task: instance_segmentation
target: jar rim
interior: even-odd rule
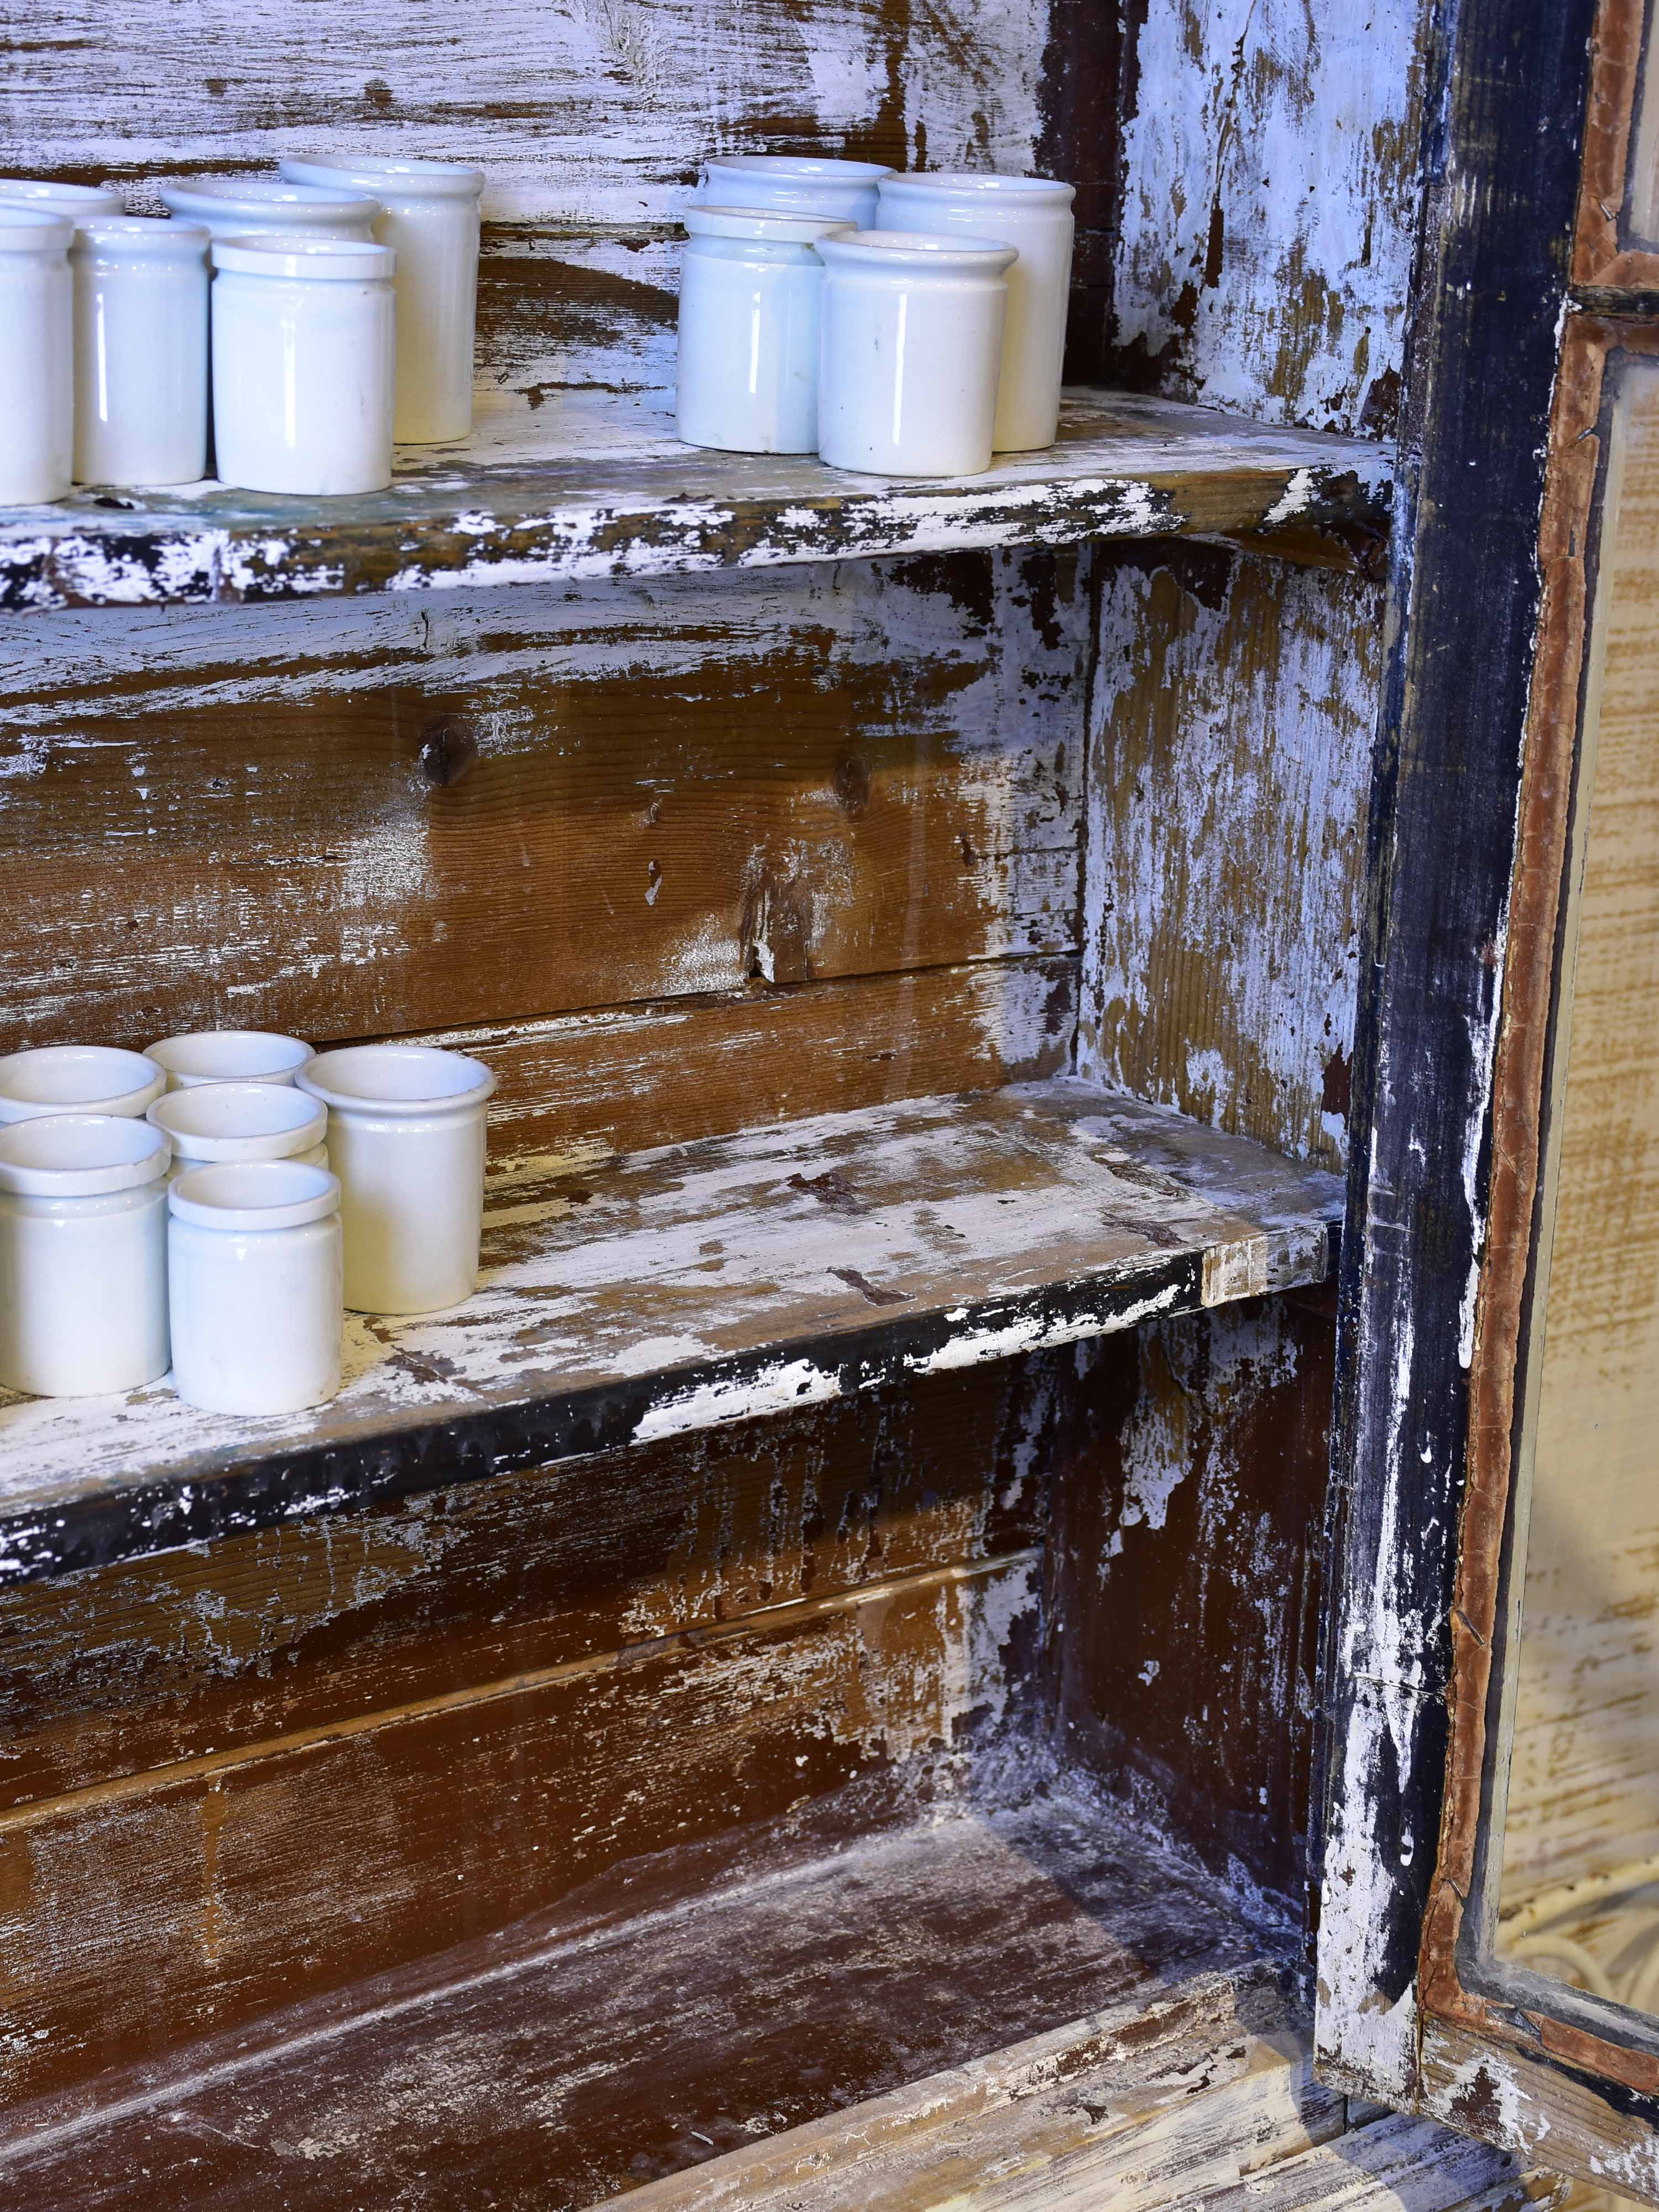
[[[751,174],[814,180],[870,183],[896,173],[887,165],[840,158],[742,152],[708,157],[706,170],[736,170]]]
[[[317,187],[281,177],[209,175],[163,180],[156,186],[161,199],[176,213],[207,212],[220,216],[239,204],[261,213],[273,207],[293,207],[302,222],[307,212],[316,221],[370,221],[381,211],[378,203],[367,195]],[[206,202],[206,210],[188,204]]]
[[[825,235],[853,234],[857,226],[844,219],[793,211],[758,210],[700,203],[687,207],[682,219],[687,232],[695,236],[707,235],[769,243],[811,246]]]
[[[167,1196],[171,1216],[191,1225],[221,1231],[276,1231],[326,1218],[339,1210],[342,1186],[331,1171],[289,1158],[209,1164],[187,1169],[174,1180]]]
[[[988,199],[1047,199],[1069,205],[1075,198],[1075,186],[1061,180],[1008,173],[967,171],[896,172],[883,181],[881,191],[901,192],[912,188],[927,196],[950,191],[963,191]]]
[[[174,1157],[204,1161],[259,1156],[258,1147],[274,1158],[307,1150],[325,1139],[327,1107],[291,1085],[222,1082],[204,1084],[167,1092],[148,1108],[146,1118],[171,1139]]]
[[[92,1114],[57,1114],[16,1122],[0,1129],[0,1190],[17,1195],[60,1198],[104,1194],[142,1187],[164,1176],[172,1151],[166,1133],[143,1119]]]
[[[320,237],[313,234],[274,232],[222,236],[212,241],[211,259],[215,270],[268,277],[337,282],[391,281],[397,258],[395,249],[373,243]]]
[[[414,1117],[465,1110],[482,1104],[495,1091],[496,1077],[484,1064],[464,1054],[428,1046],[383,1044],[346,1047],[319,1054],[296,1078],[299,1087],[334,1109]]]
[[[65,250],[73,240],[75,226],[72,217],[53,210],[0,203],[0,251],[15,252],[56,252]]]
[[[405,186],[434,198],[475,199],[482,196],[485,181],[483,171],[470,165],[446,161],[391,155],[362,155],[333,161],[310,156],[283,156],[278,165],[283,178],[321,188],[343,183],[373,194],[377,182]]]
[[[58,182],[50,179],[0,177],[0,202],[9,206],[37,201],[50,212],[63,212],[68,207],[82,207],[88,212],[105,211],[115,216],[125,211],[120,193],[112,186],[94,186]]]
[[[954,270],[959,273],[1000,274],[1018,258],[1017,247],[986,237],[902,231],[866,230],[845,238],[825,238],[817,248],[828,260],[878,267],[884,262],[895,269]]]
[[[0,1123],[9,1124],[66,1113],[85,1116],[112,1114],[140,1117],[165,1085],[166,1075],[143,1054],[112,1047],[69,1044],[29,1048],[0,1059]]]
[[[313,1057],[313,1048],[302,1041],[285,1034],[250,1030],[213,1030],[177,1034],[149,1044],[143,1054],[185,1085],[231,1085],[258,1080],[286,1079]]]
[[[96,214],[76,219],[71,252],[82,255],[88,248],[123,247],[138,255],[159,257],[172,255],[195,260],[204,258],[211,235],[205,224],[175,218]]]

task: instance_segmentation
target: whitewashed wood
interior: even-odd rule
[[[1151,0],[1139,29],[1125,136],[1126,181],[1121,224],[1113,248],[1115,343],[1160,363],[1160,388],[1273,420],[1344,429],[1389,428],[1395,412],[1418,202],[1417,152],[1422,92],[1419,0],[1382,0],[1363,8],[1329,0]]]
[[[860,1388],[897,1375],[943,1373],[1056,1342],[1079,1341],[1146,1316],[1323,1279],[1340,1194],[1334,1179],[1074,1080],[813,1119],[634,1158],[573,1184],[556,1160],[520,1162],[491,1185],[481,1289],[453,1313],[405,1321],[349,1320],[344,1393],[320,1412],[276,1419],[209,1415],[182,1406],[164,1382],[112,1401],[9,1400],[0,1405],[0,1576],[51,1544],[54,1516],[161,1478],[190,1489],[231,1467],[311,1446],[358,1447],[441,1430],[446,1415],[521,1406],[641,1377],[650,1386],[631,1437],[643,1443],[840,1396],[844,1382],[823,1347],[875,1323],[945,1323],[928,1352],[870,1358]],[[284,1510],[323,1510],[340,1500],[323,1473],[319,1492],[293,1498]],[[1044,1311],[1044,1294],[1072,1283],[1082,1302],[1057,1320]],[[1201,1263],[1185,1301],[1169,1270],[1184,1255]]]
[[[556,392],[534,408],[516,391],[487,393],[475,436],[453,449],[404,448],[388,492],[324,501],[273,498],[207,485],[154,494],[76,495],[60,507],[0,511],[0,606],[11,610],[294,597],[374,589],[399,592],[773,565],[843,557],[1206,532],[1238,533],[1320,520],[1375,522],[1385,509],[1391,457],[1376,443],[1270,428],[1170,402],[1089,392],[1069,395],[1054,447],[1004,459],[977,477],[905,482],[828,471],[817,459],[712,454],[679,445],[661,394]]]

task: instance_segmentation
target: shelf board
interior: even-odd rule
[[[182,1405],[166,1382],[118,1398],[52,1401],[0,1395],[0,1583],[37,1578],[266,1525],[763,1416],[1324,1278],[1333,1262],[1341,1188],[1335,1178],[1155,1109],[1069,1079],[814,1118],[616,1159],[592,1174],[546,1158],[517,1161],[491,1183],[480,1290],[461,1308],[414,1320],[348,1317],[345,1389],[328,1407],[280,1419],[210,1415]]]
[[[676,441],[668,394],[556,392],[533,410],[518,394],[482,393],[475,434],[456,447],[400,448],[394,483],[385,493],[322,501],[252,495],[214,484],[147,493],[79,492],[63,505],[0,510],[0,607],[8,611],[259,599],[659,574],[882,555],[1188,533],[1246,537],[1285,527],[1376,530],[1386,520],[1393,449],[1376,441],[1274,427],[1157,398],[1082,389],[1068,394],[1057,445],[1042,452],[1007,457],[980,477],[905,482],[829,471],[815,459],[708,453]]]

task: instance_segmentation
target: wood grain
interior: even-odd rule
[[[1103,554],[1097,672],[1091,706],[1079,1070],[1097,1079],[1333,1168],[1346,1158],[1368,799],[1382,648],[1381,588],[1361,577],[1299,569],[1209,546]]]
[[[10,921],[0,953],[0,1047],[78,1037],[135,1043],[198,1025],[267,1026],[322,1040],[515,1019],[580,1007],[1074,948],[1087,610],[1076,558],[975,555],[958,560],[445,599],[44,617],[0,674],[0,853]]]

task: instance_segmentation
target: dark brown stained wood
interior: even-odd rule
[[[975,555],[941,560],[426,599],[47,617],[0,667],[0,857],[9,926],[0,939],[0,1048],[80,1037],[136,1044],[200,1024],[268,1026],[317,1040],[499,1022],[585,1007],[1075,948],[1088,598],[1077,555]]]
[[[1079,1070],[1298,1157],[1340,1168],[1346,1157],[1368,797],[1382,652],[1381,586],[1364,578],[1289,567],[1213,547],[1104,550],[1097,562],[1100,629],[1091,706]]]
[[[164,1381],[118,1398],[0,1403],[0,1581],[31,1579],[247,1528],[853,1396],[885,1383],[948,1372],[1327,1277],[1338,1224],[1335,1178],[1073,1079],[813,1118],[620,1159],[574,1177],[559,1160],[520,1160],[495,1179],[488,1201],[480,1289],[449,1313],[402,1320],[348,1316],[345,1389],[328,1407],[278,1419],[210,1415],[181,1404]]]
[[[489,1122],[492,1156],[502,1161],[527,1153],[553,1153],[578,1163],[617,1152],[729,1133],[749,1125],[1060,1074],[1069,1070],[1076,1018],[1079,962],[1071,955],[994,960],[884,975],[792,985],[751,984],[742,990],[585,1012],[532,1023],[432,1032],[429,1041],[481,1056],[500,1079]]]
[[[1025,1552],[991,1564],[931,1570],[448,1692],[90,1787],[0,1815],[0,1951],[9,2040],[0,2056],[0,2086],[7,2105],[241,2026],[276,2008],[424,1958],[554,1905],[622,1863],[778,1818],[846,1783],[964,1747],[1010,1717],[1018,1699],[1017,1658],[1035,1644],[1039,1555]]]
[[[1389,436],[1398,409],[1407,303],[1417,223],[1426,8],[1420,0],[1258,0],[1255,6],[1213,9],[1194,0],[1142,0],[1123,11],[1118,89],[1117,216],[1108,253],[1094,248],[1092,300],[1106,315],[1103,378],[1232,408],[1267,419]],[[1109,37],[1091,22],[1086,36]]]
[[[1328,1462],[1334,1319],[1308,1297],[1247,1303],[1216,1314],[1152,1325],[1096,1348],[1069,1406],[1071,1427],[1057,1455],[1048,1654],[1061,1747],[1120,1789],[1151,1790],[1182,1833],[1222,1870],[1241,1866],[1301,1920],[1306,1909],[1319,1595],[1318,1547]]]
[[[58,506],[0,509],[0,611],[307,599],[321,595],[559,583],[969,549],[1074,545],[1094,538],[1258,533],[1280,524],[1376,526],[1387,514],[1392,456],[1372,440],[1329,437],[1158,399],[1085,388],[1069,393],[1054,447],[999,459],[986,473],[960,478],[891,479],[829,470],[815,459],[711,453],[679,444],[662,396],[560,391],[540,405],[515,392],[483,393],[474,435],[455,449],[403,448],[389,490],[325,501],[268,496],[217,486],[114,495],[80,492]]]
[[[763,1607],[826,1597],[923,1569],[981,1563],[1042,1541],[1048,1472],[1066,1387],[1060,1354],[1041,1354],[866,1395],[796,1416],[638,1449],[623,1456],[432,1492],[388,1511],[294,1524],[0,1593],[0,1805],[9,1807],[164,1765],[595,1657],[621,1647],[728,1623]]]
[[[1039,2035],[1115,2066],[1115,2094],[1160,2101],[1160,2057],[1177,2072],[1206,2045],[1218,2087],[1238,2078],[1240,2038],[1273,2031],[1273,1967],[1225,1893],[1087,1787],[1018,1763],[1003,1778],[1021,1797],[1008,1808],[939,1795],[920,1820],[858,1784],[744,1837],[631,1861],[540,1918],[154,2063],[7,2115],[0,2204],[84,2212],[110,2205],[301,2212],[357,2203],[392,2206],[444,2203],[549,2212],[592,2203]]]

